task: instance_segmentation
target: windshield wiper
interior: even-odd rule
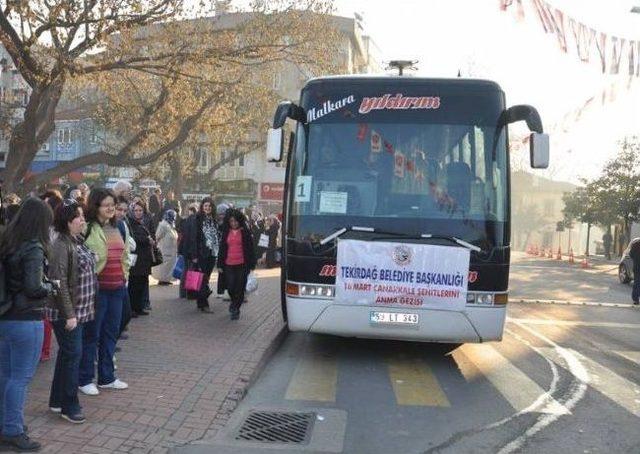
[[[369,227],[351,226],[347,226],[349,227],[344,227],[331,234],[320,241],[320,245],[324,245],[330,241],[340,236],[348,231],[376,232],[374,228]]]
[[[427,234],[420,234],[419,236],[397,232],[385,231],[370,227],[348,226],[349,227],[344,227],[331,234],[320,241],[320,245],[323,245],[331,241],[349,231],[358,231],[375,233],[410,239],[435,239],[448,240],[468,249],[477,252],[482,252],[481,248],[454,236]]]

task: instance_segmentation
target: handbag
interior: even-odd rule
[[[189,269],[186,273],[185,280],[185,284],[184,286],[187,291],[199,291],[201,287],[204,276],[204,273],[194,269]]]
[[[152,248],[152,265],[150,266],[154,267],[162,264],[163,262],[163,256],[160,250],[157,246],[158,245],[154,245]]]
[[[184,267],[185,263],[184,256],[180,255],[179,255],[177,259],[176,263],[172,272],[172,277],[176,279],[181,279],[184,273]]]

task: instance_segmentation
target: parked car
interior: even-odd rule
[[[620,260],[618,273],[619,281],[624,284],[632,282],[634,278],[633,267],[633,262],[629,254],[632,245],[640,240],[640,238],[634,238],[630,243],[623,253],[621,260]]]

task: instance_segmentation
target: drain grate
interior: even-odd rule
[[[241,426],[235,438],[237,440],[253,441],[275,443],[287,443],[308,444],[314,421],[316,416],[315,413],[284,412],[262,411],[252,411]]]

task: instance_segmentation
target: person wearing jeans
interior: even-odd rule
[[[128,238],[123,239],[117,227],[115,216],[115,197],[112,191],[102,188],[91,190],[88,206],[87,217],[88,224],[85,243],[97,256],[96,270],[98,279],[98,294],[95,320],[86,323],[83,332],[83,352],[80,365],[79,388],[86,395],[96,395],[100,393],[93,381],[95,374],[94,363],[97,353],[98,373],[98,387],[119,390],[129,388],[127,384],[116,377],[113,361],[116,344],[120,331],[123,303],[126,289],[125,285],[128,268]]]
[[[39,360],[44,337],[43,318],[43,309],[47,298],[53,295],[55,286],[46,278],[47,256],[46,251],[50,242],[49,229],[53,218],[50,207],[37,198],[28,198],[24,203],[7,228],[11,234],[4,234],[0,242],[0,258],[2,262],[7,296],[0,304],[0,443],[8,444],[14,449],[20,451],[35,451],[40,449],[41,444],[32,440],[25,434],[24,420],[24,407],[28,386],[34,375]]]
[[[223,270],[225,281],[231,300],[229,310],[232,320],[239,320],[240,308],[244,300],[246,283],[249,272],[255,268],[256,264],[255,250],[251,233],[247,227],[244,215],[238,209],[228,209],[223,223],[218,262],[218,268]]]
[[[76,201],[68,199],[55,209],[54,228],[58,234],[52,245],[52,256],[50,278],[60,281],[60,290],[57,296],[45,310],[46,317],[52,324],[59,347],[49,401],[50,410],[70,422],[79,424],[85,421],[78,398],[78,390],[79,370],[82,353],[84,324],[94,319],[97,278],[95,271],[96,263],[94,253],[83,244],[82,233],[86,225],[82,208]]]

